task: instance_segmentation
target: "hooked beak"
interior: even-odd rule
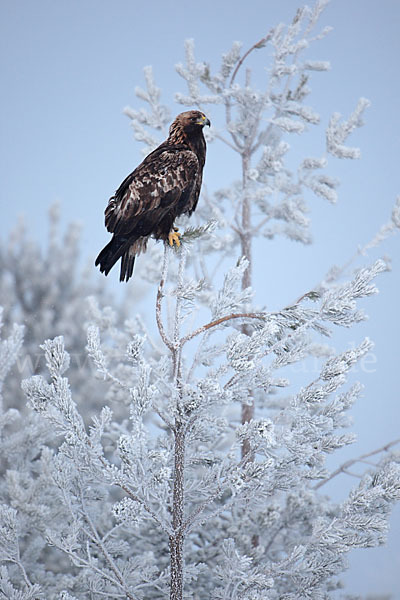
[[[204,114],[200,119],[197,124],[202,126],[206,126],[206,125],[210,127],[211,126],[211,122],[210,121]]]

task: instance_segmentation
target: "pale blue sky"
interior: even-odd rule
[[[218,67],[220,54],[229,48],[233,40],[242,40],[246,49],[265,34],[270,27],[281,21],[288,22],[301,2],[294,0],[203,1],[197,4],[181,0],[143,2],[124,0],[1,0],[0,7],[1,132],[0,159],[2,222],[1,235],[3,239],[23,212],[36,239],[45,239],[48,206],[57,199],[61,202],[63,223],[77,219],[83,223],[83,255],[94,258],[108,237],[103,225],[103,210],[110,195],[141,158],[140,146],[133,138],[128,119],[121,113],[125,105],[140,106],[134,95],[135,85],[143,85],[143,65],[153,65],[157,83],[163,90],[163,101],[174,115],[182,109],[173,102],[174,91],[184,91],[183,83],[174,71],[174,64],[184,59],[183,42],[187,37],[195,40],[197,58]],[[316,74],[310,84],[313,93],[307,101],[321,112],[324,125],[333,111],[349,114],[361,95],[371,100],[364,126],[350,141],[362,149],[362,160],[353,162],[332,161],[329,172],[341,180],[339,205],[332,207],[320,200],[312,202],[314,245],[307,248],[285,241],[266,245],[266,257],[270,256],[257,280],[258,299],[274,309],[286,304],[317,283],[333,263],[341,264],[388,219],[396,195],[400,193],[399,170],[400,142],[399,95],[400,0],[332,0],[320,23],[335,27],[331,34],[313,47],[310,57],[331,60],[332,70],[326,74]],[[353,411],[359,442],[346,456],[371,450],[399,435],[400,414],[398,393],[399,339],[400,239],[393,238],[379,251],[393,257],[393,272],[380,278],[381,294],[364,305],[372,318],[366,325],[338,338],[338,349],[369,335],[375,342],[373,372],[360,374],[366,389],[364,398]],[[400,524],[396,518],[389,549],[356,553],[348,579],[353,593],[392,592],[394,599],[400,599],[398,574],[400,570]],[[210,148],[204,175],[209,191],[232,180],[225,150],[215,145]],[[317,142],[312,155],[324,152],[321,130]],[[118,272],[108,282],[117,289]]]

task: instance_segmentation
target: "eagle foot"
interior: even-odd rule
[[[170,232],[168,236],[168,240],[170,247],[174,247],[174,242],[178,248],[181,244],[179,237],[180,239],[181,234],[179,232],[178,228],[174,227],[172,232]]]

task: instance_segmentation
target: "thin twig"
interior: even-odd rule
[[[226,491],[218,483],[217,489],[205,500],[196,508],[188,516],[182,524],[182,528],[185,533],[189,533],[198,522],[197,518],[203,513],[206,508]],[[246,464],[252,460],[253,452],[250,450],[244,455],[236,466],[236,468],[242,469]],[[217,512],[223,511],[228,507],[227,503],[212,513],[200,520],[207,520],[219,513]],[[218,480],[221,480],[221,471],[223,466],[222,464],[219,471]],[[230,504],[234,503],[234,499],[230,499]]]
[[[254,234],[258,233],[261,229],[267,222],[271,220],[272,216],[268,215],[258,223],[258,225],[253,228],[253,232]]]
[[[173,370],[177,388],[180,388],[182,376],[181,371],[181,358],[182,344],[180,338],[180,329],[182,305],[183,296],[180,292],[182,290],[184,283],[184,275],[186,260],[186,253],[183,247],[180,251],[180,258],[178,270],[177,290],[177,294],[175,308],[175,314],[173,336],[173,347],[171,348],[173,356]]]
[[[97,530],[87,510],[82,488],[83,487],[79,486],[81,504],[82,508],[83,516],[88,524],[91,532],[87,531],[85,532],[88,538],[99,548],[110,568],[119,582],[121,587],[129,600],[135,600],[135,597],[128,591],[126,582],[125,582],[122,574],[109,553],[104,542],[99,535]]]
[[[245,52],[243,56],[239,60],[233,72],[229,84],[231,88],[235,80],[236,76],[244,62],[247,58],[255,49],[263,47],[271,38],[273,33],[272,29],[266,36],[261,39]],[[228,125],[231,121],[231,103],[229,95],[225,101],[226,113],[226,121]],[[245,149],[238,139],[236,135],[232,132],[230,132],[231,136],[240,152],[243,156]],[[247,147],[250,151],[255,135],[257,126],[255,124],[255,128],[250,137],[251,141],[247,145]],[[260,106],[259,113],[262,111]],[[255,119],[255,123],[258,121]]]
[[[120,588],[122,587],[118,580],[117,580],[106,572],[97,567],[93,561],[91,562],[78,555],[73,551],[59,544],[54,540],[52,540],[52,544],[70,557],[73,564],[79,568],[86,568],[92,570],[97,573],[103,578]],[[132,598],[136,597],[130,596]],[[126,593],[124,589],[125,595]]]
[[[381,241],[383,242],[385,238],[379,241],[375,245],[374,241],[378,234],[380,230],[374,234],[373,238],[362,247],[358,247],[351,257],[341,266],[336,269],[333,273],[327,273],[324,279],[317,284],[311,291],[305,293],[296,300],[291,306],[300,303],[312,291],[317,292],[322,288],[324,280],[330,283],[338,280],[341,275],[361,256],[365,256],[368,250],[378,245]],[[386,225],[391,225],[390,222],[382,226],[383,228]]]
[[[162,272],[160,282],[158,288],[156,302],[156,319],[159,332],[162,339],[165,345],[172,351],[174,346],[167,336],[162,322],[161,313],[161,305],[166,278],[168,269],[168,249],[166,243],[164,246],[164,256],[163,261]]]
[[[174,430],[174,426],[172,422],[163,414],[160,408],[153,404],[153,409],[154,411],[165,424],[172,432]]]
[[[130,490],[125,484],[116,482],[118,483],[114,483],[119,487],[133,500],[141,504],[146,511],[153,519],[157,524],[168,536],[171,535],[171,530],[163,524],[161,520],[147,504],[146,502]]]
[[[266,313],[233,313],[235,314],[228,315],[211,322],[200,327],[193,332],[181,339],[182,346],[188,341],[189,341],[198,335],[203,333],[208,330],[219,325],[224,322],[234,319],[243,318],[263,320],[265,321],[266,317]]]
[[[112,598],[121,598],[126,599],[126,595],[124,594],[112,593],[108,592],[104,592],[100,591],[97,588],[96,593],[96,594],[107,598],[109,599]]]
[[[256,49],[262,47],[271,39],[273,31],[272,29],[266,36],[261,39],[256,43],[248,50],[247,51],[238,62],[234,71],[231,77],[230,83],[230,87],[233,85],[234,81],[239,70],[243,63],[249,55],[252,52]]]
[[[346,472],[348,468],[358,462],[362,462],[363,460],[372,456],[380,453],[389,451],[389,449],[395,445],[400,443],[400,437],[390,442],[382,447],[353,459],[349,460],[344,463],[334,471],[332,472],[330,476],[316,484],[313,489],[318,489],[327,483],[332,479],[338,475]]]
[[[216,138],[218,139],[227,145],[234,151],[238,153],[240,153],[240,151],[238,148],[238,146],[236,146],[233,144],[223,136],[221,134],[214,132]]]
[[[128,488],[126,484],[119,481],[116,481],[112,484],[117,486],[123,490],[131,499],[141,504],[146,511],[153,519],[162,530],[169,536],[171,532],[167,527],[148,505],[145,500],[144,500],[138,496]],[[98,456],[99,461],[103,466],[106,472],[110,473],[110,466],[106,459],[102,456]],[[87,442],[90,447],[92,447],[92,443],[89,437],[87,437]]]
[[[31,589],[33,586],[29,579],[23,564],[22,563],[19,557],[18,560],[13,559],[12,561],[10,558],[10,562],[12,562],[18,566],[22,573],[23,578],[28,589]],[[18,557],[19,555],[19,548],[18,550]]]
[[[199,362],[199,358],[206,342],[208,340],[209,336],[212,333],[209,329],[208,332],[201,339],[197,347],[190,369],[188,369],[188,373],[187,375],[186,382],[188,383],[190,382],[194,372]]]

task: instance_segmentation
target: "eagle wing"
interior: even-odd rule
[[[198,184],[198,179],[200,168],[198,159],[195,153],[186,147],[162,145],[154,151],[125,179],[109,202],[105,212],[105,222],[107,230],[112,233],[124,235],[133,232],[136,226],[140,226],[145,216],[152,216],[160,218],[167,212],[173,210],[177,215],[186,212],[190,213],[197,202],[200,188]]]

